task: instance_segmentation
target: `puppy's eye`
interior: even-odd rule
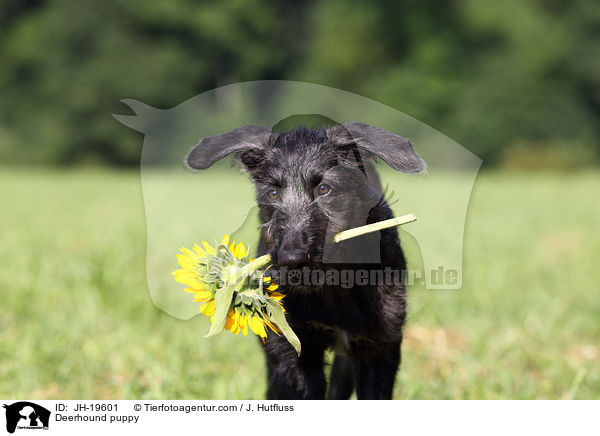
[[[331,191],[331,186],[325,183],[321,183],[317,188],[317,194],[321,196],[323,196],[329,194]]]
[[[278,195],[278,191],[276,188],[272,188],[267,191],[267,195],[269,199],[273,200],[277,199]]]

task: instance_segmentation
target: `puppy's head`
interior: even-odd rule
[[[411,173],[423,171],[426,165],[413,149],[409,140],[375,127],[353,122],[317,130],[300,127],[278,135],[261,126],[245,126],[224,134],[205,138],[191,150],[186,159],[187,166],[198,170],[207,168],[225,156],[232,155],[243,164],[255,183],[266,248],[277,265],[293,268],[322,264],[325,247],[336,232],[365,224],[371,210],[382,201],[382,195],[367,159],[371,157],[379,158],[396,170]]]

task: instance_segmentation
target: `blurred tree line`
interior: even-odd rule
[[[190,0],[2,0],[0,7],[0,162],[54,164],[97,163],[125,166],[137,165],[142,142],[139,135],[119,124],[109,114],[127,112],[118,101],[122,98],[134,98],[156,107],[169,108],[213,87],[246,80],[283,79],[315,82],[367,96],[397,108],[443,132],[482,157],[487,165],[553,166],[568,167],[599,163],[600,149],[600,2],[593,0],[453,0],[340,0],[322,1],[226,0],[197,2]]]

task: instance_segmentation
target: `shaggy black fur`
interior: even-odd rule
[[[398,171],[417,172],[424,169],[424,164],[406,139],[374,127],[355,122],[324,129],[297,128],[277,135],[259,126],[247,126],[222,135],[206,138],[192,150],[187,159],[188,166],[198,169],[206,168],[225,155],[232,154],[245,166],[255,184],[262,226],[258,254],[271,253],[276,274],[292,268],[300,272],[329,271],[383,270],[387,267],[397,271],[405,271],[406,265],[397,230],[393,228],[336,244],[332,242],[333,235],[342,230],[391,218],[393,213],[384,198],[378,176],[369,160],[370,156],[380,158]],[[355,389],[359,399],[391,399],[398,366],[406,311],[406,294],[404,283],[377,283],[346,289],[339,284],[305,283],[281,286],[288,322],[301,340],[302,352],[299,357],[283,336],[269,334],[264,343],[268,372],[268,399],[347,399]],[[327,349],[336,349],[328,390],[324,373],[324,354]]]

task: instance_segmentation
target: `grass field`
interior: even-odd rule
[[[265,390],[264,361],[256,339],[223,334],[208,340],[202,337],[207,328],[206,319],[178,320],[157,309],[148,298],[145,279],[145,220],[138,173],[92,170],[68,172],[0,170],[0,397],[37,399],[116,398],[262,399]],[[402,363],[396,386],[395,399],[530,399],[600,399],[600,201],[600,173],[519,175],[486,173],[480,174],[471,200],[465,237],[464,284],[462,291],[409,290],[410,313]]]

